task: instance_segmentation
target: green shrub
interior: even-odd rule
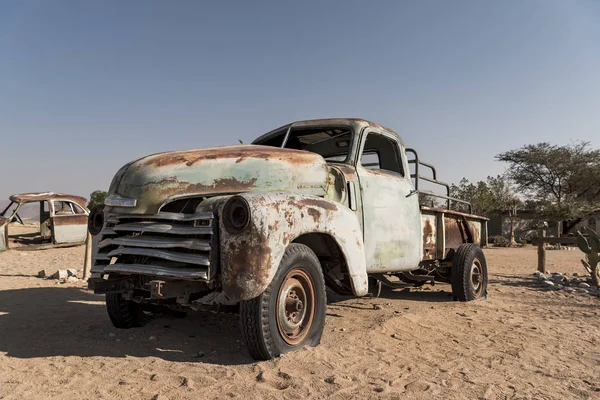
[[[494,236],[490,238],[490,242],[492,243],[494,247],[509,247],[510,245],[510,241],[504,237],[499,235],[500,236]]]

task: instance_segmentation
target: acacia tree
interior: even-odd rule
[[[509,163],[509,167],[506,174],[517,186],[518,190],[534,199],[538,205],[538,210],[543,218],[555,220],[559,224],[563,221],[572,221],[563,226],[563,233],[567,232],[595,207],[600,203],[600,150],[590,148],[589,142],[577,142],[564,146],[553,145],[546,142],[524,146],[518,149],[505,152],[496,156],[497,160]]]
[[[90,199],[87,206],[89,210],[91,210],[98,205],[103,204],[108,194],[106,191],[96,190],[90,194]]]
[[[471,203],[473,213],[490,218],[507,211],[509,217],[510,225],[510,242],[514,244],[514,226],[518,210],[521,206],[522,202],[515,193],[510,183],[506,177],[502,176],[493,177],[489,176],[485,181],[480,181],[476,183],[471,183],[464,177],[458,185],[453,184],[451,187],[451,196]],[[457,206],[461,211],[466,211],[466,207],[458,202]]]

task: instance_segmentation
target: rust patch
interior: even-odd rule
[[[172,177],[156,182],[151,182],[142,186],[151,185],[147,190],[151,190],[153,195],[159,198],[169,198],[173,195],[183,192],[190,195],[212,193],[238,193],[250,190],[255,184],[258,178],[253,178],[248,181],[241,181],[234,178],[219,178],[214,180],[212,185],[206,184],[184,182],[180,182],[176,177]],[[161,188],[157,191],[155,187],[157,184]]]
[[[316,224],[319,220],[321,216],[321,212],[318,210],[314,208],[310,207],[311,208],[308,208],[307,212],[313,219]]]
[[[184,164],[190,166],[205,161],[223,159],[236,159],[236,163],[240,163],[248,159],[266,159],[277,158],[289,160],[290,164],[294,164],[301,165],[313,163],[316,157],[321,157],[314,153],[301,150],[276,148],[278,147],[254,145],[243,145],[239,146],[228,146],[203,149],[198,149],[174,152],[161,153],[142,158],[140,166],[150,166],[161,167],[172,165]]]
[[[422,240],[423,242],[423,259],[434,259],[436,255],[436,239],[434,233],[434,228],[429,218],[425,218],[422,230],[423,234]]]
[[[445,216],[444,218],[445,232],[444,230],[445,240],[445,244],[446,250],[450,249],[454,249],[458,248],[461,244],[465,243],[464,233],[462,227],[458,219],[451,217]]]
[[[336,169],[337,168],[343,173],[346,180],[349,181],[354,181],[356,178],[356,172],[355,168],[347,165],[336,165]]]
[[[87,199],[83,197],[63,193],[47,192],[32,192],[30,193],[14,194],[9,197],[10,200],[19,203],[37,202],[46,201],[50,201],[54,200],[59,201],[61,200],[74,202],[86,209]]]
[[[296,202],[297,205],[301,207],[309,207],[311,206],[325,209],[326,210],[333,211],[337,211],[338,210],[337,206],[333,203],[322,199],[301,199]]]
[[[78,215],[56,216],[52,217],[53,225],[57,226],[70,225],[87,225],[88,220],[88,216],[83,214]]]
[[[236,240],[231,240],[228,244],[227,252],[223,255],[227,262],[227,268],[223,268],[222,273],[222,279],[224,292],[229,296],[236,299],[247,299],[255,297],[257,288],[263,288],[267,286],[268,274],[268,268],[271,263],[271,250],[268,244],[268,239],[267,235],[262,234],[252,227],[252,231],[246,236],[251,241],[243,240],[238,243]]]

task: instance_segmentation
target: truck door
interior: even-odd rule
[[[55,244],[66,243],[71,243],[84,242],[86,237],[87,223],[87,215],[84,209],[74,202],[66,201],[57,201],[53,201],[51,222],[53,235],[53,240]]]
[[[387,132],[369,128],[363,132],[357,162],[357,170],[362,198],[363,214],[363,229],[367,272],[387,272],[413,270],[417,268],[422,256],[422,242],[420,209],[418,199],[412,184],[403,146],[397,137]]]

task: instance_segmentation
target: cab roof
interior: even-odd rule
[[[348,126],[358,128],[371,127],[388,132],[393,135],[403,144],[401,137],[394,131],[379,124],[360,118],[328,118],[324,119],[318,119],[297,121],[279,127],[257,138],[254,142],[258,142],[270,136],[277,131],[290,126],[294,127],[327,126]]]

